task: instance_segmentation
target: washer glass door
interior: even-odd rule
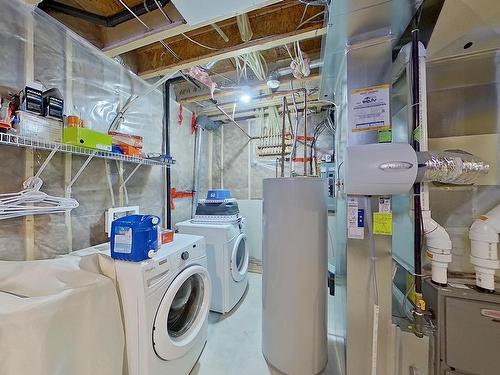
[[[247,273],[249,261],[249,251],[247,243],[247,236],[242,233],[237,238],[234,244],[231,257],[231,272],[233,279],[237,282],[242,281],[245,277]]]
[[[156,314],[153,331],[153,343],[155,351],[159,357],[165,360],[173,360],[186,354],[195,343],[201,330],[205,324],[208,313],[211,289],[207,270],[200,266],[190,266],[181,272],[170,285],[164,295]]]

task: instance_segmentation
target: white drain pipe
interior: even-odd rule
[[[431,217],[431,212],[428,210],[422,212],[424,229],[424,233],[426,244],[426,255],[431,262],[432,270],[432,281],[438,284],[445,285],[447,284],[447,271],[449,263],[452,261],[452,256],[451,252],[452,248],[452,244],[449,235],[444,228]]]
[[[495,291],[495,271],[500,268],[500,263],[498,257],[498,247],[500,228],[500,204],[483,216],[482,214],[472,225],[469,232],[469,238],[471,241],[471,252],[470,259],[475,268],[476,274],[476,285],[481,288],[491,291]]]

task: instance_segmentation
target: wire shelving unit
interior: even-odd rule
[[[162,160],[136,157],[110,152],[97,150],[56,142],[10,134],[8,133],[0,133],[0,144],[21,147],[38,149],[50,151],[56,150],[59,152],[68,153],[83,156],[114,160],[128,162],[142,165],[161,166],[165,166],[169,167],[175,163],[174,159]]]

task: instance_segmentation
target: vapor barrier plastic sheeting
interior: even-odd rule
[[[139,95],[149,89],[150,85],[133,74],[126,68],[116,61],[103,55],[99,50],[43,12],[36,8],[24,6],[16,1],[1,0],[3,21],[0,27],[0,34],[4,48],[0,58],[2,68],[0,72],[0,85],[4,91],[19,92],[31,75],[47,89],[56,88],[60,90],[65,100],[67,114],[76,114],[84,119],[87,127],[99,131],[106,131],[117,111],[133,93]],[[158,90],[138,100],[127,113],[123,124],[122,131],[141,135],[145,137],[145,147],[148,152],[161,152],[161,140],[163,116],[162,93]],[[31,46],[33,53],[33,63],[29,59]],[[33,33],[29,34],[32,27]]]
[[[124,337],[119,303],[115,287],[110,279],[80,265],[82,259],[78,257],[65,257],[50,260],[27,262],[0,262],[0,374],[5,375],[115,375],[122,374],[124,346]]]
[[[34,81],[41,83],[45,89],[58,88],[65,102],[65,114],[79,115],[85,122],[86,127],[97,131],[106,132],[118,110],[132,94],[140,95],[150,88],[149,84],[132,73],[118,62],[106,56],[98,49],[37,8],[29,7],[19,1],[0,0],[2,19],[0,26],[0,36],[3,48],[0,57],[0,94],[20,92],[27,82]],[[3,221],[0,226],[0,260],[22,260],[29,256],[36,259],[48,258],[104,241],[104,211],[112,205],[104,161],[95,159],[85,170],[73,186],[72,197],[79,201],[80,207],[72,211],[70,221],[62,215],[45,215],[34,218],[34,228],[30,228],[23,219]],[[163,94],[160,89],[138,99],[126,113],[119,131],[144,137],[144,153],[160,153],[162,149],[164,115]],[[143,166],[127,184],[130,205],[139,205],[145,213],[161,214],[164,205],[162,169],[158,167],[147,167]],[[0,179],[0,193],[18,191],[30,170],[24,165],[31,155],[22,149],[0,145],[0,152],[5,178]],[[44,189],[63,196],[65,191],[65,169],[69,168],[66,157],[58,153],[40,176],[44,181]],[[126,204],[125,191],[118,189],[121,184],[115,161],[109,162],[116,206]],[[72,177],[86,159],[74,155],[71,159]],[[48,152],[34,151],[35,171],[42,164]],[[34,229],[34,250],[25,242],[26,232]],[[179,177],[192,176],[192,163],[178,173]],[[124,163],[125,177],[132,171],[135,165]]]

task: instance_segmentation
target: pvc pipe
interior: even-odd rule
[[[423,211],[424,236],[427,248],[426,253],[429,260],[430,258],[432,269],[432,281],[438,284],[445,285],[447,284],[447,271],[449,263],[451,263],[452,257],[451,251],[452,247],[451,239],[445,229],[438,223],[432,219],[430,211]]]
[[[195,153],[194,176],[193,197],[192,206],[191,218],[194,218],[196,211],[199,194],[200,182],[201,159],[202,141],[203,133],[204,131],[202,127],[198,125],[196,130],[195,145]]]
[[[490,291],[495,291],[495,271],[500,268],[500,263],[498,259],[498,247],[500,228],[500,204],[483,216],[482,214],[472,225],[469,232],[469,238],[471,241],[471,249],[470,262],[474,265],[476,273],[476,285],[481,288]]]

